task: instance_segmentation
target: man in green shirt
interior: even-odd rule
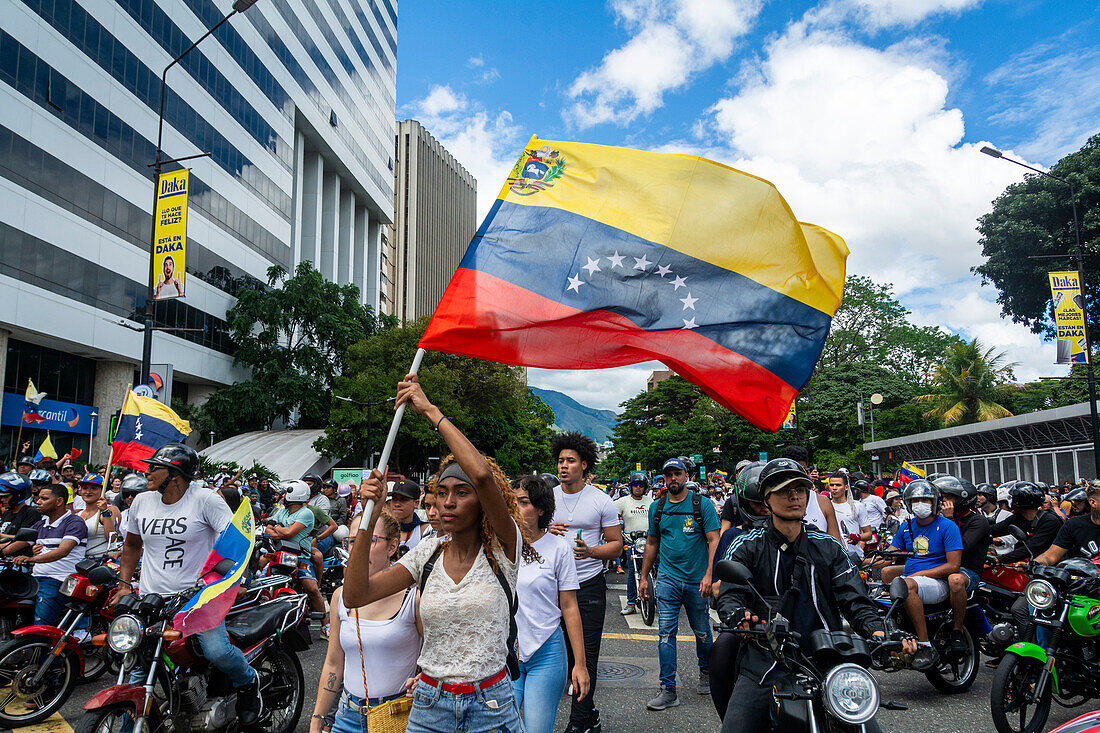
[[[667,489],[667,494],[650,505],[648,538],[638,588],[641,595],[656,594],[659,636],[658,647],[661,693],[646,704],[650,710],[660,710],[679,705],[676,690],[676,640],[681,606],[685,609],[695,637],[699,668],[698,694],[710,694],[708,661],[712,639],[708,612],[713,561],[720,535],[720,520],[712,502],[685,488],[689,478],[686,464],[679,458],[672,458],[665,462],[662,472]],[[655,588],[650,588],[646,578],[659,554],[660,563]]]
[[[312,536],[316,522],[314,512],[306,505],[310,497],[310,488],[304,481],[297,480],[284,483],[286,490],[284,506],[275,511],[270,518],[280,526],[268,526],[266,531],[269,536],[275,539],[295,542],[300,547],[299,556],[298,577],[303,590],[309,597],[314,611],[325,613],[325,604],[319,590],[311,557],[312,549]]]

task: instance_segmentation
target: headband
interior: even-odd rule
[[[447,478],[456,478],[472,487],[474,484],[457,462],[453,462],[446,467],[440,475],[438,479],[439,482]]]

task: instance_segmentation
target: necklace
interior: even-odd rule
[[[581,491],[577,493],[577,497],[571,508],[565,500],[567,495],[563,488],[563,503],[565,506],[568,513],[568,518],[571,523],[573,519],[575,510],[581,499],[581,495],[583,491],[583,487]]]

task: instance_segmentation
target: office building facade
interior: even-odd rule
[[[383,311],[404,321],[432,314],[477,228],[477,181],[417,120],[406,120],[397,124],[394,222],[383,263],[387,301]]]
[[[54,415],[97,413],[98,421],[54,421],[51,436],[58,449],[94,447],[91,459],[105,461],[108,417],[117,410],[141,360],[153,183],[151,168],[157,139],[160,74],[170,62],[230,10],[231,0],[12,0],[0,20],[0,354],[4,399],[0,455],[11,456],[28,377],[60,405],[50,407]],[[168,72],[164,109],[164,157],[211,154],[191,161],[185,298],[156,303],[154,320],[161,329],[154,334],[152,361],[173,366],[175,395],[197,403],[217,387],[246,377],[233,363],[224,318],[242,284],[264,282],[272,265],[289,271],[309,260],[330,280],[358,285],[365,304],[380,306],[382,232],[392,222],[396,39],[396,0],[263,0],[244,13],[236,15]],[[37,441],[44,435],[37,423],[22,428]]]

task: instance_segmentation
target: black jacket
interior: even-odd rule
[[[991,537],[990,532],[990,524],[988,518],[978,510],[971,510],[965,517],[957,521],[962,538],[963,546],[961,566],[970,570],[980,576],[984,566]]]
[[[1018,526],[1028,537],[1026,549],[1018,544],[1014,549],[998,558],[1001,563],[1009,563],[1028,559],[1028,548],[1032,555],[1037,557],[1046,551],[1053,542],[1064,521],[1057,513],[1039,510],[1033,522],[1028,522],[1020,515],[1015,513],[1010,517],[993,525],[990,531],[991,537],[998,537],[1008,535],[1008,526]]]
[[[869,597],[858,571],[839,542],[831,536],[812,527],[806,526],[800,539],[801,553],[810,563],[803,575],[803,585],[811,590],[810,601],[817,614],[813,626],[833,631],[842,629],[841,612],[858,634],[867,637],[884,628],[880,609]],[[788,544],[787,538],[773,528],[770,518],[765,526],[745,533],[734,539],[725,557],[740,562],[752,571],[756,589],[774,605],[780,596],[779,588],[788,585],[779,579],[779,549]],[[717,603],[719,617],[725,621],[740,620],[747,609],[761,618],[766,618],[766,610],[746,586],[723,582]],[[740,664],[741,671],[759,684],[775,666],[774,659],[754,644],[744,644]]]

